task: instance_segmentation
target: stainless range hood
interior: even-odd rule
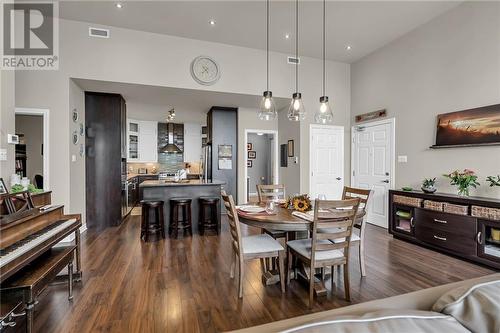
[[[168,140],[168,144],[167,144],[161,148],[160,147],[160,152],[167,153],[182,153],[182,152],[176,144],[174,144],[173,133],[173,123],[168,123],[167,126]]]

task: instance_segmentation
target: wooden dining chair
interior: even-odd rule
[[[228,195],[222,190],[222,197],[227,213],[230,228],[231,238],[231,243],[233,252],[230,275],[233,279],[235,275],[235,266],[238,261],[239,273],[239,277],[238,288],[239,298],[243,298],[243,287],[244,265],[245,260],[269,258],[274,258],[278,256],[281,291],[285,293],[285,267],[284,263],[285,257],[285,251],[282,245],[277,241],[267,234],[254,235],[242,237],[241,232],[240,225],[234,201],[231,195]]]
[[[346,301],[350,301],[349,268],[349,248],[351,239],[352,229],[360,202],[359,198],[345,200],[331,201],[315,199],[314,208],[314,216],[311,233],[312,238],[296,240],[287,242],[288,260],[288,270],[292,268],[293,257],[297,258],[310,268],[309,277],[309,308],[312,308],[314,291],[315,268],[322,268],[331,267],[332,273],[332,292],[333,290],[333,278],[334,266],[343,265],[343,276]],[[330,239],[337,239],[344,238],[344,242],[336,243],[331,242]],[[287,284],[291,281],[288,273],[287,280]],[[334,229],[334,233],[329,231]]]
[[[285,185],[281,184],[260,184],[256,185],[258,197],[259,204],[265,204],[267,201],[277,199],[286,199],[286,194]],[[284,245],[288,241],[287,232],[280,230],[275,230],[262,228],[262,233],[266,233],[275,239],[284,239]],[[275,260],[273,260],[271,266],[268,259],[266,259],[264,267],[265,270],[275,269]]]
[[[351,242],[357,242],[359,246],[359,262],[361,274],[362,278],[366,276],[365,258],[365,241],[366,221],[367,208],[372,191],[368,189],[363,189],[348,187],[344,186],[342,198],[343,200],[355,198],[360,198],[360,204],[358,208],[358,212],[355,219],[354,228],[359,229],[359,235],[353,232],[351,239]]]

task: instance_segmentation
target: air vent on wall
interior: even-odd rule
[[[109,29],[105,29],[92,27],[89,27],[89,36],[92,37],[105,38],[109,38],[110,33]]]
[[[287,57],[287,63],[290,64],[300,64],[300,58],[292,57]]]

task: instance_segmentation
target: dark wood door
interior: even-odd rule
[[[87,127],[86,148],[86,205],[87,227],[92,228],[102,229],[110,226],[115,226],[121,224],[122,214],[122,160],[123,108],[124,102],[121,95],[85,92],[85,113]]]

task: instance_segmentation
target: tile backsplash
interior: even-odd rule
[[[176,154],[158,153],[158,163],[127,163],[128,169],[128,173],[138,173],[138,168],[146,168],[149,173],[157,173],[162,171],[171,172],[175,172],[180,169],[184,168],[189,167],[191,173],[200,173],[200,162],[195,162],[183,163],[183,154]]]

